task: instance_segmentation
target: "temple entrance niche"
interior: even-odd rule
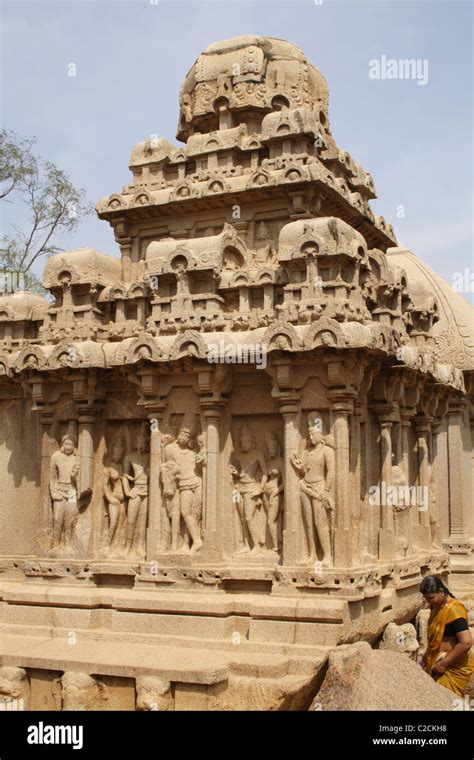
[[[67,558],[80,558],[87,557],[91,548],[92,532],[92,514],[91,510],[92,490],[92,468],[94,446],[92,429],[89,418],[77,412],[75,405],[70,399],[64,399],[57,403],[55,414],[50,416],[46,410],[42,416],[41,469],[41,526],[38,543],[44,553],[50,557]]]
[[[146,534],[149,508],[149,428],[147,420],[109,424],[107,432],[107,453],[104,458],[101,490],[103,499],[102,528],[100,544],[102,557],[121,558],[132,557],[145,559]]]
[[[161,538],[160,551],[166,552],[195,554],[203,548],[203,509],[206,491],[206,445],[199,415],[191,411],[184,414],[170,414],[165,425],[165,431],[161,439],[161,454],[160,475],[162,508],[161,513]]]
[[[232,449],[230,468],[232,479],[232,492],[233,532],[235,537],[233,558],[238,560],[258,556],[267,556],[274,561],[281,555],[282,543],[284,493],[284,476],[283,427],[275,415],[243,415],[233,418],[231,427]]]

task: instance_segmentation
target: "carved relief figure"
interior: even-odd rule
[[[75,450],[75,440],[72,435],[68,433],[62,437],[60,450],[52,455],[50,465],[50,493],[52,501],[53,510],[52,553],[57,553],[62,550],[66,551],[72,548],[74,530],[79,512],[77,491],[79,470],[78,460]]]
[[[300,493],[304,532],[305,559],[314,559],[317,555],[313,526],[322,551],[322,567],[331,567],[333,563],[331,550],[330,515],[334,508],[331,492],[333,487],[334,477],[334,451],[327,443],[315,419],[308,417],[308,435],[310,448],[302,460],[294,454],[291,461],[295,469],[300,476]]]
[[[244,424],[241,431],[239,468],[231,466],[231,472],[237,483],[238,497],[235,501],[242,528],[243,546],[237,552],[256,554],[262,550],[261,543],[261,537],[259,529],[259,515],[257,510],[262,506],[262,491],[265,484],[264,476],[267,470],[267,466],[263,457],[256,449],[256,442],[248,426]]]
[[[255,258],[255,263],[259,265],[267,264],[273,260],[274,256],[272,245],[272,237],[270,231],[264,221],[261,221],[257,226],[255,240],[256,247]]]
[[[149,460],[147,436],[143,425],[136,439],[135,450],[126,456],[124,462],[124,472],[122,480],[124,493],[128,500],[125,549],[127,554],[131,554],[135,539],[138,554],[144,557],[146,532],[148,497]]]
[[[105,554],[109,553],[113,549],[118,550],[123,547],[118,546],[123,540],[123,536],[126,518],[125,494],[123,484],[123,459],[125,451],[125,444],[124,440],[121,436],[114,443],[112,447],[111,460],[109,465],[104,471],[105,479],[103,490],[107,506],[108,524],[108,528]]]
[[[281,496],[283,492],[283,476],[284,464],[279,440],[275,433],[269,432],[265,438],[267,453],[266,469],[263,481],[263,503],[266,513],[266,526],[270,535],[271,541],[271,548],[274,552],[278,552],[278,518],[280,510]],[[265,534],[264,534],[262,543],[265,543]]]
[[[168,516],[171,520],[172,550],[176,550],[181,517],[184,523],[185,530],[183,551],[190,550],[193,554],[202,548],[201,527],[202,505],[202,467],[205,461],[205,451],[203,438],[194,439],[194,421],[191,415],[185,417],[180,427],[176,440],[165,445],[161,472],[164,497]],[[177,494],[174,493],[173,478],[176,484]]]
[[[391,486],[398,488],[400,495],[396,503],[393,508],[394,518],[394,529],[396,537],[396,550],[397,556],[404,557],[412,551],[410,528],[410,514],[411,506],[409,496],[405,498],[405,491],[408,491],[408,483],[401,466],[394,463],[394,454],[392,454],[391,481]]]
[[[164,435],[162,439],[162,462],[160,466],[160,472],[165,512],[164,516],[163,537],[163,542],[162,549],[166,549],[171,548],[171,551],[178,551],[179,547],[180,525],[181,520],[178,488],[177,479],[180,469],[176,462],[172,456],[173,449],[169,446],[173,440],[173,436],[169,435]]]

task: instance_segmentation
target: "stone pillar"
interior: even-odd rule
[[[250,308],[249,301],[249,288],[245,286],[241,286],[239,289],[239,309],[240,313],[245,313],[249,312]]]
[[[201,398],[200,405],[205,420],[206,445],[206,453],[205,472],[203,471],[204,488],[203,493],[203,522],[202,526],[203,540],[203,548],[202,552],[207,559],[211,555],[216,556],[220,554],[219,547],[218,525],[219,485],[220,432],[220,424],[222,408],[226,402],[222,400],[208,399]]]
[[[394,520],[393,507],[386,502],[389,500],[384,498],[391,483],[392,479],[391,473],[392,467],[392,428],[394,420],[392,414],[392,410],[382,411],[378,410],[380,433],[381,467],[380,481],[381,493],[381,526],[379,530],[379,559],[390,559],[395,557],[396,549],[396,543],[394,529]]]
[[[271,310],[273,307],[273,285],[266,284],[263,288],[264,292],[264,310],[267,311]]]
[[[364,525],[365,512],[361,503],[361,429],[362,403],[358,400],[354,402],[354,410],[352,427],[351,458],[351,470],[353,474],[353,515],[355,524],[357,529],[356,533],[353,537],[353,556],[359,564],[363,562],[364,546],[365,542],[364,537],[365,523]]]
[[[411,420],[414,414],[414,410],[403,406],[400,411],[401,417],[401,458],[400,463],[408,486],[410,486],[410,442]],[[418,515],[416,507],[409,507],[409,514],[406,522],[408,546],[407,553],[412,555],[413,551],[413,523],[418,524]]]
[[[79,473],[78,496],[88,489],[92,489],[93,481],[94,448],[93,439],[93,431],[97,413],[88,411],[87,413],[80,413],[79,418],[79,436],[78,447],[79,469]]]
[[[54,420],[53,414],[48,411],[40,411],[40,492],[41,508],[40,526],[43,549],[48,548],[49,534],[52,523],[52,507],[49,487],[50,479],[49,474],[51,457],[53,452],[51,432]]]
[[[463,415],[465,404],[465,399],[451,399],[448,408],[448,449],[449,467],[448,471],[449,485],[449,503],[450,531],[449,538],[445,543],[447,549],[454,553],[465,554],[469,553],[469,538],[467,530],[467,504],[465,500],[463,455],[464,455],[462,435]]]
[[[350,491],[349,427],[349,416],[353,410],[353,397],[346,392],[330,391],[328,395],[331,401],[332,426],[335,442],[335,519],[334,542],[334,565],[345,567],[352,565],[352,495]]]
[[[155,559],[162,543],[162,503],[160,483],[161,445],[162,434],[160,429],[163,415],[163,409],[157,408],[149,412],[148,416],[150,427],[150,460],[148,494],[148,511],[146,541],[146,557],[147,561],[151,561]]]
[[[391,483],[392,451],[392,441],[391,437],[392,429],[392,422],[385,419],[380,419],[379,424],[380,424],[381,458],[381,481],[388,487]],[[393,530],[394,525],[393,516],[393,510],[391,506],[386,505],[382,505],[381,520],[382,529]]]
[[[401,466],[408,484],[410,483],[409,448],[410,450],[410,438],[411,420],[414,414],[413,410],[407,409],[406,407],[402,407],[400,412],[401,416]]]
[[[298,559],[298,547],[299,527],[301,519],[301,508],[300,501],[299,478],[291,462],[292,455],[298,455],[299,445],[299,434],[297,422],[299,407],[297,398],[286,401],[280,405],[280,413],[283,417],[284,423],[284,515],[283,538],[283,565],[294,565]]]
[[[122,258],[122,278],[124,282],[131,282],[131,238],[127,237],[128,238],[122,238],[118,241],[120,246]]]
[[[431,418],[424,416],[415,418],[415,428],[417,436],[418,450],[418,485],[423,488],[427,487],[429,490],[430,472],[430,466],[429,462],[430,452]],[[424,526],[430,526],[429,509],[424,509],[420,511],[420,524]]]
[[[436,548],[441,548],[441,533],[438,494],[438,487],[437,480],[439,475],[438,470],[439,466],[438,447],[438,435],[442,426],[442,419],[435,419],[432,424],[431,435],[431,450],[432,454],[430,486],[430,504],[431,526],[431,533],[432,543]]]
[[[428,493],[428,508],[420,508],[419,499],[417,494],[417,502],[413,509],[417,511],[418,520],[414,519],[413,523],[414,542],[419,548],[428,549],[431,547],[431,534],[429,508],[429,484],[430,479],[429,456],[429,443],[431,428],[431,417],[423,416],[417,416],[414,420],[414,424],[417,437],[418,453],[418,475],[417,484],[419,488],[428,489],[423,493]]]

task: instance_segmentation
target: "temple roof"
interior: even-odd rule
[[[103,286],[111,284],[120,280],[121,270],[121,265],[119,260],[90,248],[80,248],[75,250],[57,254],[49,258],[45,267],[43,277],[43,287],[52,289],[60,286],[65,278],[74,284],[96,283]]]
[[[210,131],[201,127],[209,117],[217,113],[220,103],[227,102],[230,110],[258,109],[264,111],[270,111],[281,105],[292,108],[304,107],[317,113],[323,125],[328,121],[328,90],[326,80],[319,70],[310,63],[300,49],[291,43],[277,38],[249,35],[236,37],[211,44],[203,51],[189,71],[181,88],[180,101],[181,105],[177,138],[184,141],[193,132]]]
[[[433,325],[433,333],[438,361],[449,363],[463,370],[474,370],[474,310],[469,303],[427,265],[408,249],[398,247],[387,249],[388,263],[392,269],[395,264],[406,271],[410,285],[410,292],[418,309],[425,303],[426,308],[430,308],[430,299],[435,299],[437,304],[438,321]]]
[[[16,293],[0,296],[0,321],[21,320],[29,320],[39,316],[49,307],[49,303],[43,296],[25,291],[21,291]]]

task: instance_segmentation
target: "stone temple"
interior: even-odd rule
[[[296,46],[279,39],[247,35],[210,45],[193,64],[181,88],[177,146],[155,136],[133,147],[130,161],[131,183],[97,203],[97,214],[113,227],[121,259],[85,247],[50,257],[42,280],[54,300],[24,292],[0,298],[0,694],[23,698],[28,709],[306,709],[320,683],[329,652],[339,645],[362,640],[375,645],[389,623],[406,624],[421,608],[420,579],[437,572],[462,589],[472,589],[474,574],[473,446],[474,336],[471,307],[410,251],[398,246],[393,227],[369,208],[376,194],[372,177],[335,143],[329,126],[327,81]]]

